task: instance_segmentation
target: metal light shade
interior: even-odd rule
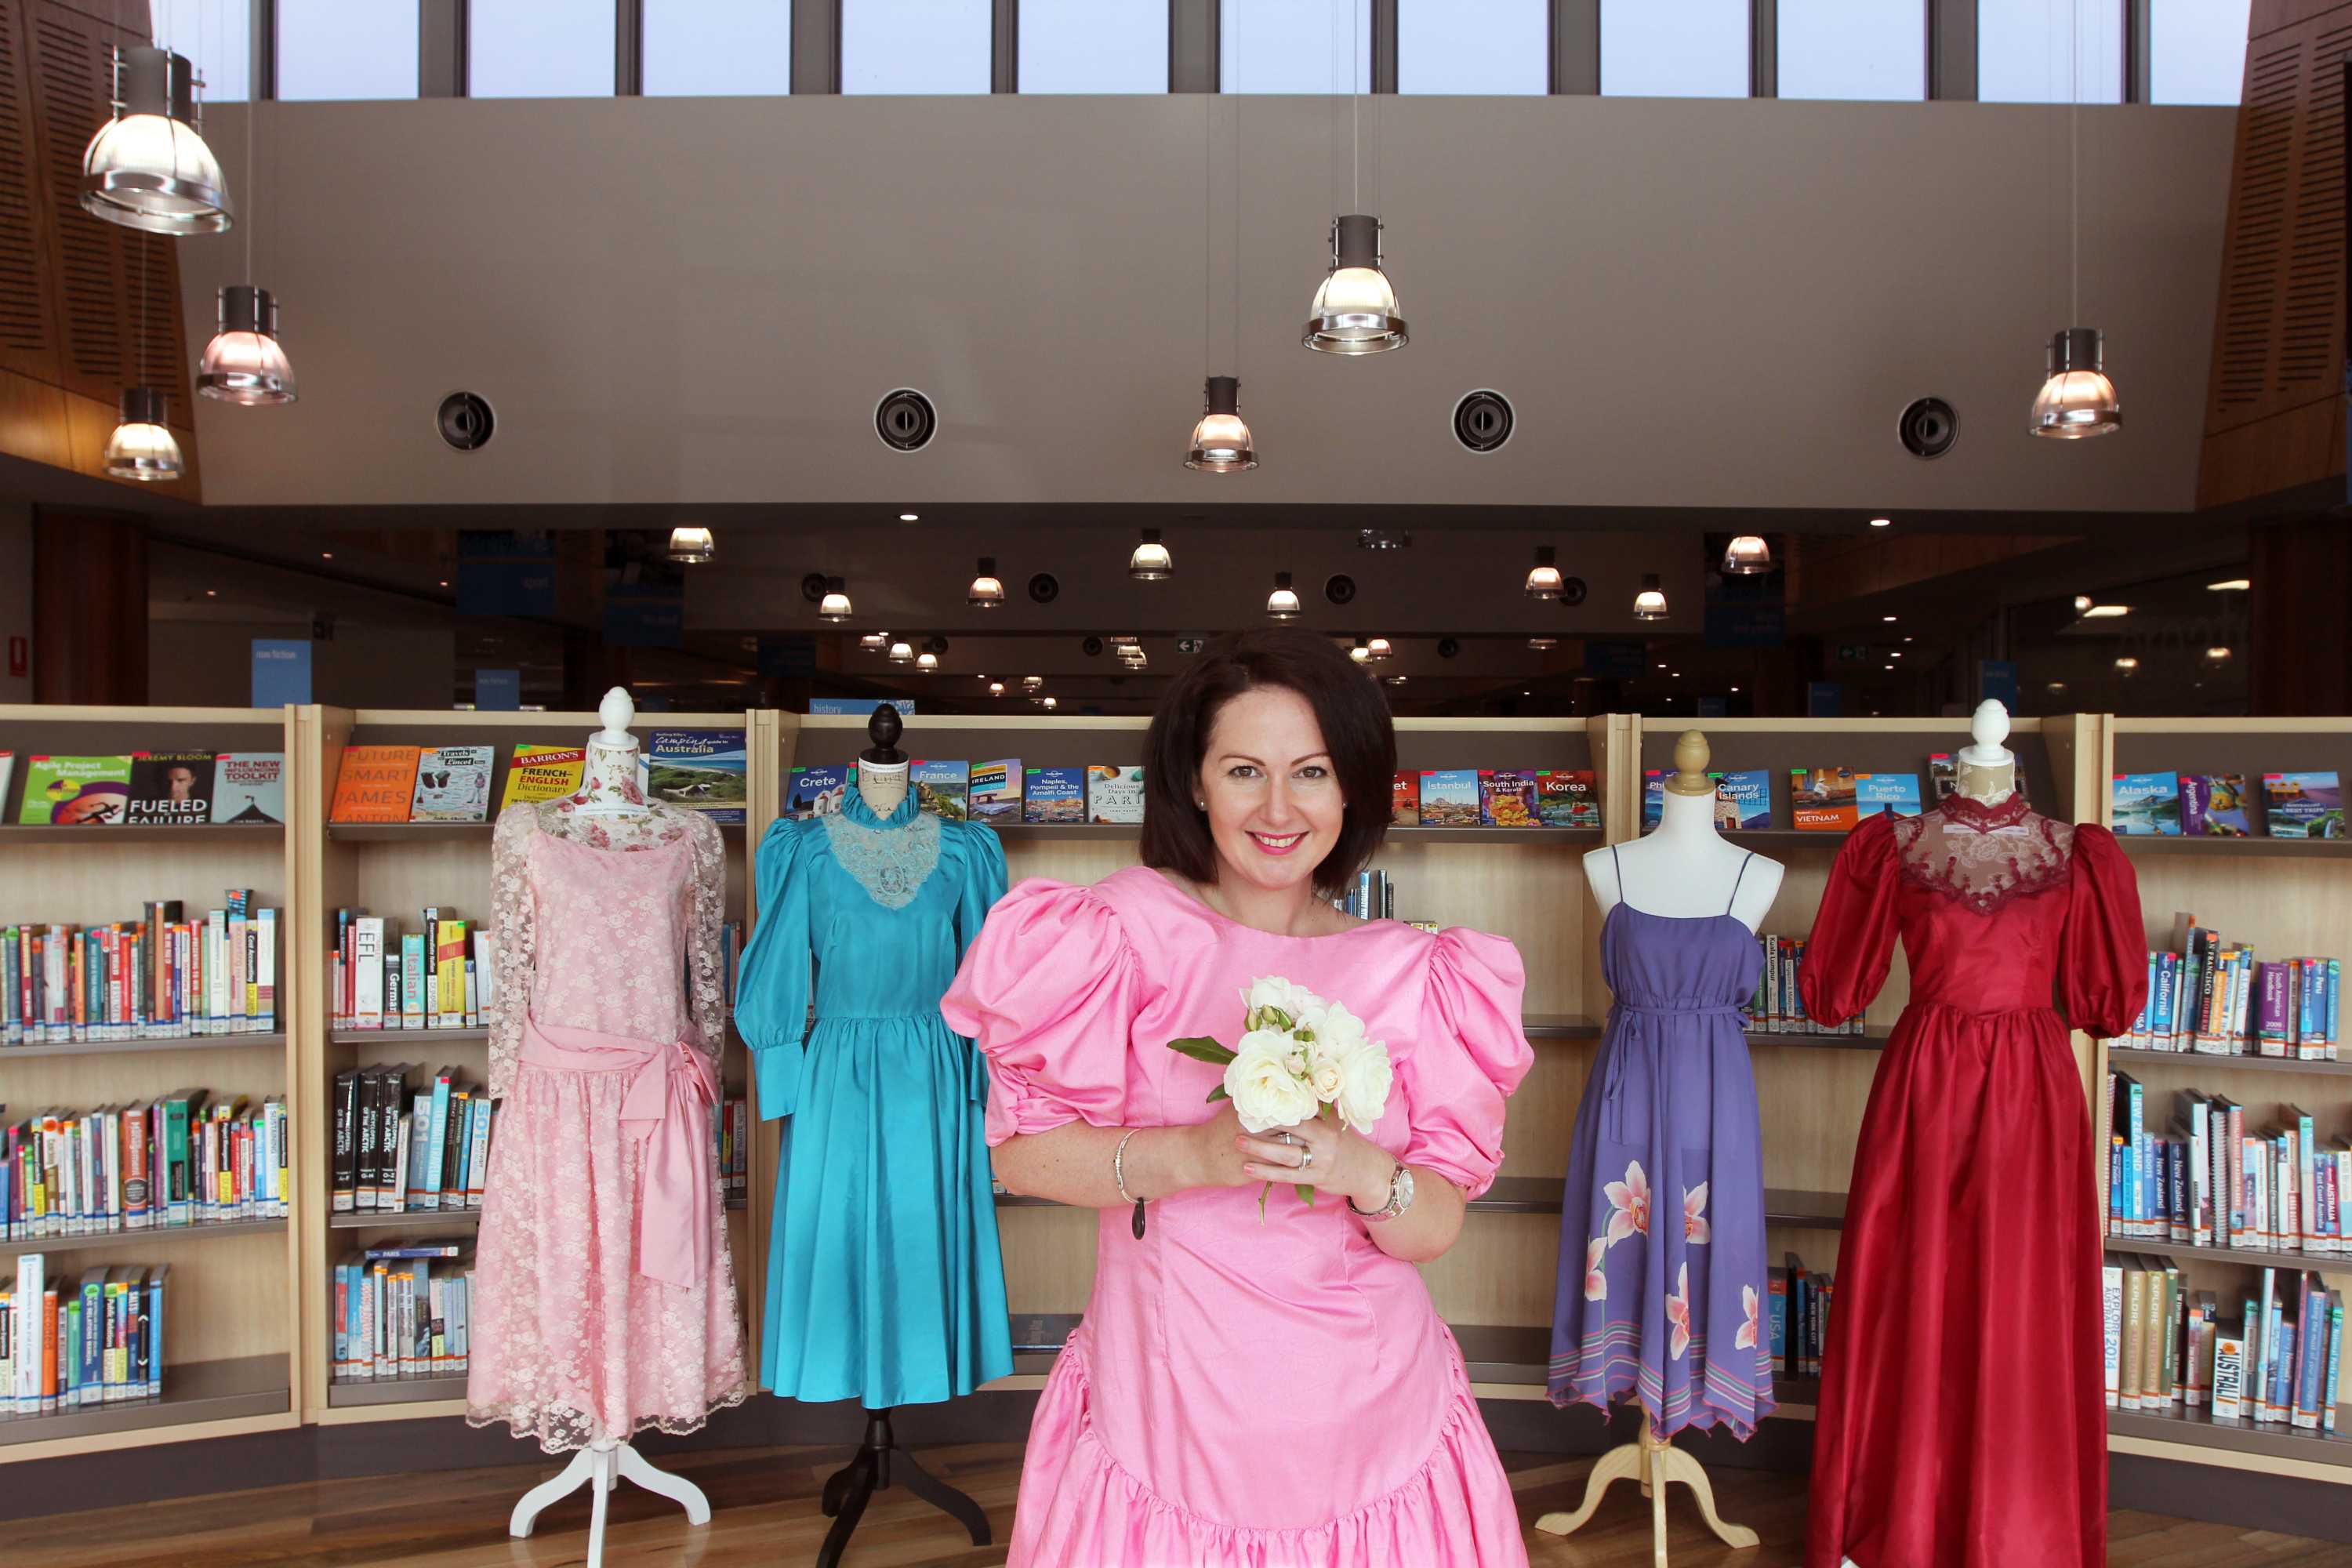
[[[1252,434],[1238,414],[1238,378],[1230,376],[1210,376],[1206,381],[1204,416],[1196,425],[1185,461],[1186,468],[1214,473],[1240,472],[1257,467]]]
[[[1041,689],[1045,681],[1041,676],[1031,675],[1023,677],[1022,684],[1025,691],[1034,692]]]
[[[1391,658],[1393,651],[1389,638],[1375,637],[1369,640],[1370,658],[1374,661],[1385,661]]]
[[[165,425],[165,400],[163,393],[150,387],[127,388],[121,395],[120,420],[104,450],[105,473],[112,478],[144,481],[166,481],[182,479],[184,469],[183,456],[175,438]]]
[[[1360,665],[1368,664],[1371,658],[1369,644],[1363,639],[1358,639],[1349,652],[1350,660]]]
[[[936,673],[939,668],[939,659],[937,655],[929,651],[925,651],[917,656],[916,663],[919,669],[925,673]]]
[[[1558,638],[1548,636],[1534,636],[1528,638],[1528,647],[1537,650],[1550,650],[1558,646]]]
[[[1727,575],[1743,575],[1760,574],[1770,570],[1772,563],[1769,543],[1760,536],[1742,535],[1734,538],[1727,548],[1720,570]]]
[[[1555,548],[1549,546],[1538,546],[1535,552],[1535,563],[1528,574],[1524,586],[1525,595],[1533,599],[1548,601],[1559,599],[1562,590],[1562,579],[1555,563]]]
[[[695,526],[677,526],[671,531],[667,552],[667,560],[677,563],[689,564],[708,563],[715,559],[715,539],[709,528]]]
[[[1160,531],[1157,529],[1142,530],[1142,541],[1131,554],[1128,568],[1129,576],[1137,581],[1164,581],[1172,575],[1172,559],[1167,548],[1160,541]]]
[[[247,285],[231,285],[219,290],[216,331],[202,356],[195,385],[200,395],[245,405],[272,405],[296,401],[298,389],[289,363],[277,337],[277,303],[268,290]]]
[[[982,557],[978,559],[978,574],[969,585],[967,596],[968,605],[974,608],[988,609],[1002,607],[1005,602],[1005,592],[1003,583],[995,574],[995,558]]]
[[[818,612],[820,618],[833,624],[845,622],[854,613],[851,600],[846,594],[845,581],[840,578],[828,578]]]
[[[988,689],[991,696],[1002,696],[1006,689],[1002,681],[992,681],[988,684]]]
[[[887,657],[892,663],[906,664],[914,662],[915,655],[909,644],[903,641],[895,641],[890,644]]]
[[[1309,351],[1347,355],[1370,354],[1403,346],[1408,342],[1407,324],[1401,316],[1394,289],[1381,269],[1379,219],[1363,214],[1337,217],[1331,229],[1331,269],[1316,295],[1301,342]]]
[[[1642,580],[1642,587],[1634,601],[1633,616],[1639,620],[1662,620],[1668,616],[1667,602],[1660,585],[1660,575],[1655,574],[1644,574]]]
[[[2074,440],[2106,434],[2121,426],[2120,406],[2114,385],[2102,370],[2103,337],[2097,330],[2074,328],[2053,334],[2046,352],[2046,380],[2033,405],[2030,428],[2035,436]]]
[[[891,639],[887,632],[874,632],[862,635],[859,639],[859,645],[862,650],[878,653],[886,652],[891,647]]]
[[[150,45],[131,45],[114,50],[114,116],[94,134],[84,153],[79,195],[83,208],[100,218],[142,231],[176,236],[223,232],[232,226],[221,168],[201,134],[194,98],[194,70],[186,58]]]
[[[1042,705],[1045,710],[1052,710],[1057,708],[1057,700],[1051,695],[1044,697],[1041,700]]]
[[[1269,618],[1277,621],[1297,620],[1301,612],[1300,600],[1292,586],[1292,574],[1286,572],[1276,574],[1275,586],[1266,602],[1265,611]]]

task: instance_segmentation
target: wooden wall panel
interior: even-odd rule
[[[53,290],[50,228],[45,205],[39,199],[40,173],[25,40],[26,0],[0,0],[0,369],[56,385],[60,374],[51,296]]]

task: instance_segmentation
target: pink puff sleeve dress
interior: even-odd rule
[[[1308,1206],[1277,1187],[1261,1215],[1255,1184],[1155,1198],[1139,1241],[1125,1207],[1100,1211],[1093,1296],[1042,1394],[1025,1455],[1010,1563],[1138,1568],[1213,1563],[1238,1568],[1503,1568],[1527,1562],[1514,1497],[1472,1394],[1461,1355],[1414,1267],[1384,1255],[1339,1196]],[[990,1144],[1080,1121],[1100,1127],[1185,1125],[1209,1120],[1221,1069],[1168,1050],[1168,1040],[1201,1034],[1235,1043],[1251,980],[1276,974],[1348,1005],[1390,1049],[1396,1077],[1375,1142],[1475,1195],[1488,1187],[1501,1161],[1506,1100],[1531,1065],[1521,1024],[1522,965],[1507,941],[1460,928],[1434,935],[1389,921],[1313,939],[1269,934],[1226,921],[1148,868],[1129,868],[1088,888],[1026,880],[997,905],[941,1005],[950,1028],[977,1041],[992,1067],[985,1134]]]

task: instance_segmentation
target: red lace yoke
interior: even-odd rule
[[[1897,820],[1893,828],[1898,863],[1905,882],[1952,900],[1979,914],[1987,914],[2011,900],[2066,885],[2074,846],[2074,827],[2035,813],[2015,794],[1998,805],[1985,805],[1955,793],[1920,816]]]

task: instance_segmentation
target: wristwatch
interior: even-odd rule
[[[1388,1203],[1376,1211],[1365,1211],[1354,1205],[1351,1197],[1348,1201],[1350,1211],[1370,1223],[1385,1223],[1401,1215],[1411,1206],[1414,1196],[1414,1178],[1410,1169],[1401,1160],[1395,1165],[1391,1177]]]

